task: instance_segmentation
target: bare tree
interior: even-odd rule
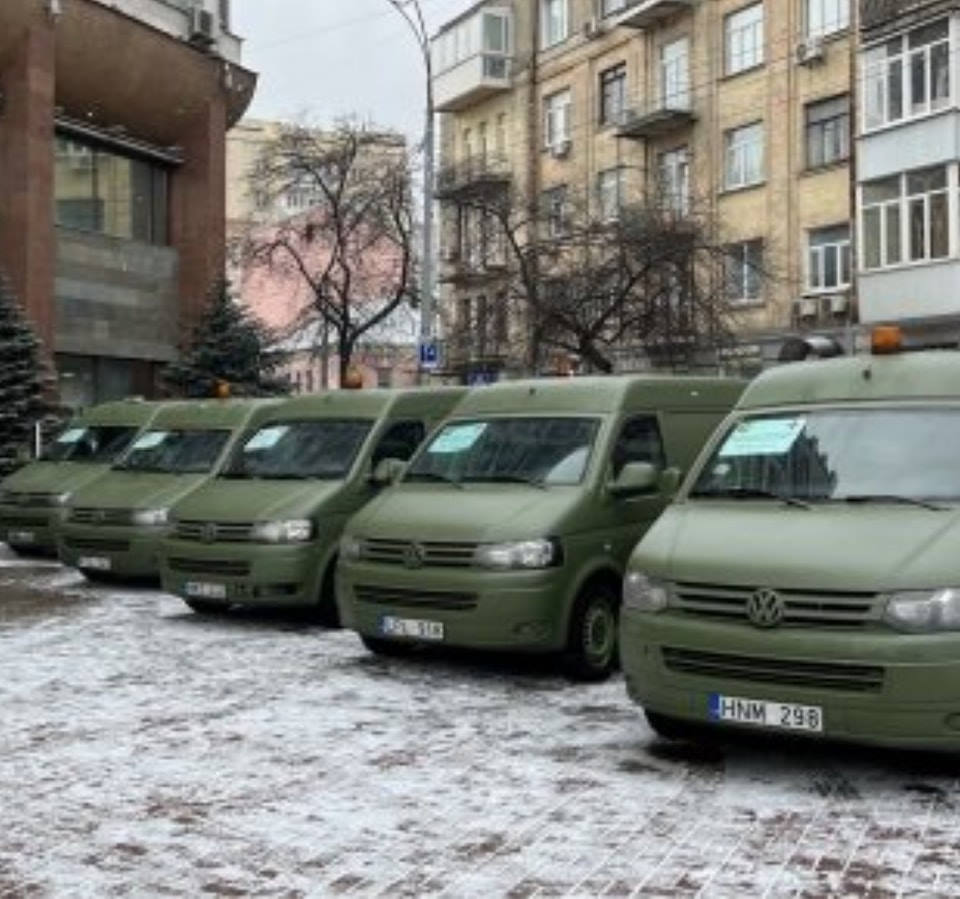
[[[285,274],[306,287],[310,301],[300,314],[303,321],[318,320],[333,334],[342,384],[358,344],[386,324],[403,306],[416,304],[417,271],[411,177],[403,138],[346,121],[329,131],[322,132],[302,126],[286,127],[264,148],[252,171],[250,189],[261,204],[273,204],[281,197],[294,198],[294,206],[304,209],[278,222],[253,229],[244,239],[243,256],[248,266]]]

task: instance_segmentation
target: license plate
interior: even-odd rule
[[[185,591],[188,596],[195,598],[218,599],[225,599],[227,595],[227,589],[225,584],[204,582],[187,582],[185,585]]]
[[[78,561],[76,568],[101,571],[109,571],[112,567],[112,562],[110,558],[104,557],[90,556],[92,557],[81,557]]]
[[[31,531],[19,530],[10,530],[7,535],[7,542],[11,544],[33,544],[35,541],[35,533]]]
[[[444,637],[444,624],[441,622],[417,619],[410,619],[391,616],[383,616],[380,621],[380,631],[384,636],[405,637],[433,641],[442,641]]]
[[[823,714],[822,707],[792,703],[772,702],[710,693],[708,711],[711,720],[732,722],[762,727],[798,731],[823,732]]]

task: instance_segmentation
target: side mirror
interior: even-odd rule
[[[679,488],[683,478],[683,474],[680,469],[671,467],[660,472],[658,483],[658,488],[661,493],[668,497],[674,496]]]
[[[656,489],[661,477],[661,472],[657,467],[649,463],[635,462],[625,464],[616,480],[609,487],[610,493],[615,496],[622,497],[652,492]]]
[[[404,461],[394,458],[384,458],[377,463],[370,477],[370,483],[376,486],[388,486],[396,482],[407,465]]]

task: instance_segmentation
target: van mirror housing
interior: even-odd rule
[[[655,491],[661,478],[661,472],[657,467],[649,463],[639,462],[632,462],[624,465],[619,475],[608,488],[613,496],[629,496]]]
[[[662,470],[659,475],[658,482],[659,491],[667,496],[673,496],[678,490],[683,478],[683,473],[677,468],[672,467]]]
[[[406,464],[403,460],[392,458],[384,458],[378,462],[374,468],[369,481],[376,486],[389,486],[397,481],[405,468]]]

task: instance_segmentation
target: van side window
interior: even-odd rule
[[[409,460],[427,434],[425,426],[421,421],[402,421],[393,423],[380,439],[372,455],[372,467],[376,467],[379,462],[387,458],[397,459],[403,461]]]
[[[658,468],[665,468],[665,457],[659,424],[655,415],[637,416],[625,423],[615,445],[612,456],[612,478],[617,479],[625,464],[639,462],[652,464]]]

